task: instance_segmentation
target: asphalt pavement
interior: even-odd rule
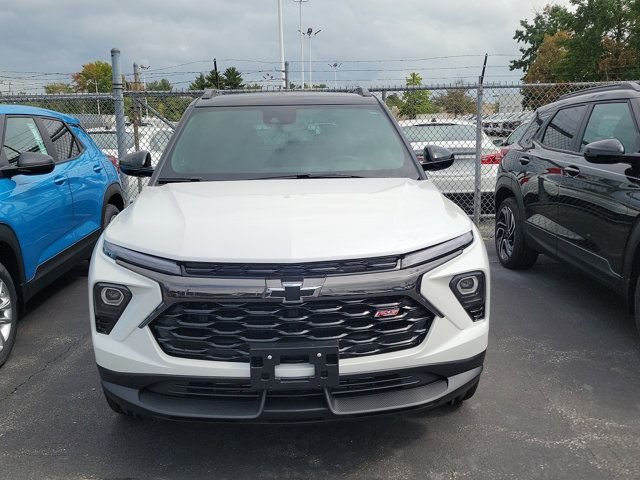
[[[502,269],[488,244],[492,262],[491,336],[483,376],[477,394],[459,409],[444,407],[423,415],[398,416],[351,422],[305,425],[225,425],[126,419],[111,412],[103,399],[89,337],[86,265],[71,272],[33,301],[20,325],[13,355],[0,371],[0,479],[238,479],[251,478],[332,479],[411,479],[640,478],[640,341],[632,318],[619,297],[572,269],[543,257],[531,271],[515,272]]]

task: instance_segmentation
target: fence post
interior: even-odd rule
[[[120,50],[117,48],[111,48],[112,79],[112,92],[114,104],[116,127],[116,133],[118,152],[118,158],[120,162],[126,156],[127,152],[125,125],[124,104],[120,57]],[[128,198],[128,177],[121,173],[121,179],[124,193]]]
[[[478,227],[480,223],[481,207],[481,176],[482,172],[481,168],[482,148],[482,122],[483,100],[483,90],[482,79],[481,77],[477,89],[477,103],[476,126],[476,152],[474,192],[473,201],[473,216],[474,222]]]

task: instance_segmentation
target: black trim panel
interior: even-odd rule
[[[24,291],[26,301],[53,281],[61,276],[83,260],[89,258],[98,239],[101,233],[101,229],[96,231],[88,235],[78,242],[64,250],[55,256],[38,266],[34,278],[26,283]]]
[[[248,378],[191,377],[165,375],[131,374],[111,371],[98,366],[105,395],[126,411],[147,416],[175,420],[189,420],[194,421],[280,423],[326,421],[434,408],[462,396],[477,384],[482,370],[485,352],[468,359],[423,367],[362,374],[341,376],[340,381],[349,380],[359,384],[374,375],[397,374],[405,375],[420,374],[424,378],[433,377],[433,381],[419,384],[413,388],[396,389],[392,391],[360,394],[338,393],[326,388],[296,393],[264,390],[240,393],[236,395],[195,398],[184,398],[161,393],[162,389],[148,388],[161,382],[195,382],[197,386],[209,382],[222,382],[225,388],[233,388],[234,383],[239,387],[248,382]],[[436,372],[447,373],[441,376]]]

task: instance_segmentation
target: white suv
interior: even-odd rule
[[[107,227],[94,252],[89,275],[92,339],[107,403],[117,412],[180,419],[284,421],[312,421],[460,403],[474,394],[482,369],[489,329],[489,267],[484,244],[469,218],[428,180],[424,170],[442,169],[455,161],[451,152],[427,145],[423,169],[386,107],[364,89],[350,94],[292,92],[219,95],[209,91],[189,107],[155,170],[146,151],[129,154],[121,163],[123,173],[152,177],[140,196]]]

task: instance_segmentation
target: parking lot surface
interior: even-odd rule
[[[528,273],[503,270],[488,243],[492,264],[492,330],[484,373],[477,394],[459,409],[443,408],[421,415],[386,417],[353,422],[304,425],[224,425],[123,419],[109,410],[101,393],[89,336],[86,267],[72,271],[32,303],[20,325],[12,357],[0,371],[0,479],[44,478],[61,479],[232,478],[395,478],[445,479],[480,478],[640,478],[640,342],[631,316],[618,297],[573,269],[544,258]]]

